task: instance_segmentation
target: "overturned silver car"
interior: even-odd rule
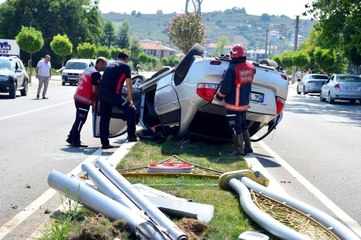
[[[166,67],[149,78],[138,75],[132,78],[134,94],[133,99],[136,105],[139,124],[144,128],[140,137],[165,137],[169,135],[173,135],[178,138],[193,137],[198,137],[216,140],[230,140],[231,136],[225,116],[226,112],[223,103],[213,99],[219,87],[222,76],[229,64],[230,58],[226,56],[216,57],[204,57],[204,47],[196,44],[186,55],[182,61],[175,68]],[[253,136],[263,128],[267,128],[259,138],[252,141],[259,140],[266,136],[275,128],[282,118],[282,112],[287,98],[288,88],[287,75],[275,67],[253,62],[257,70],[252,87],[250,106],[247,112],[247,118],[250,135]],[[110,126],[110,138],[126,133],[125,117],[121,110],[114,108]],[[94,136],[99,136],[99,124],[100,112],[94,111],[93,128]]]

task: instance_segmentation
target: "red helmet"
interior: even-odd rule
[[[230,57],[232,58],[247,57],[245,48],[241,45],[239,44],[237,44],[232,47],[232,51],[230,53]]]

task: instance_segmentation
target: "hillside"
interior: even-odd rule
[[[295,31],[295,20],[283,15],[279,16],[264,14],[260,16],[248,15],[245,9],[235,8],[207,13],[203,13],[202,17],[202,21],[206,28],[206,36],[210,43],[217,43],[220,36],[227,36],[230,44],[237,43],[244,43],[250,48],[265,48],[265,36],[268,29],[269,35],[269,44],[275,45],[284,50],[292,47],[288,46],[293,43],[293,35]],[[177,13],[168,14],[164,14],[160,11],[156,14],[144,14],[134,11],[133,14],[119,13],[112,12],[102,15],[104,19],[112,21],[116,27],[116,31],[120,24],[125,21],[129,23],[131,30],[131,35],[135,36],[139,39],[150,39],[160,41],[168,45],[172,45],[169,41],[167,34],[167,25]],[[314,24],[311,20],[300,20],[299,36],[300,35],[306,38]]]

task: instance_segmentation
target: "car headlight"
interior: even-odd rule
[[[1,75],[0,76],[0,81],[5,81],[9,80],[9,76]]]

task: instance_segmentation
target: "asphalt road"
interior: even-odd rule
[[[319,101],[319,95],[297,95],[295,85],[289,88],[289,94],[283,120],[274,133],[265,139],[264,143],[268,146],[292,168],[320,191],[308,190],[300,182],[304,183],[298,174],[290,174],[280,161],[273,157],[260,146],[256,144],[257,157],[275,179],[291,196],[302,200],[320,209],[351,226],[355,225],[355,229],[360,233],[361,227],[351,222],[335,207],[326,200],[330,200],[356,222],[361,224],[361,182],[360,178],[361,166],[361,104],[357,103],[353,105],[345,101],[332,105]],[[326,198],[320,197],[320,193],[324,194]]]
[[[0,187],[1,191],[0,204],[0,227],[15,215],[22,210],[49,188],[47,184],[47,177],[51,170],[56,169],[66,174],[85,159],[97,150],[100,146],[100,140],[92,138],[91,125],[91,115],[88,116],[88,120],[85,125],[82,132],[82,141],[88,144],[89,148],[81,149],[73,148],[65,142],[66,137],[70,129],[75,117],[75,109],[72,97],[75,90],[75,86],[61,86],[61,82],[57,81],[51,81],[48,91],[48,100],[35,100],[37,84],[34,78],[27,97],[21,97],[19,92],[17,99],[9,99],[6,94],[0,94],[0,124],[1,128],[0,141]]]

